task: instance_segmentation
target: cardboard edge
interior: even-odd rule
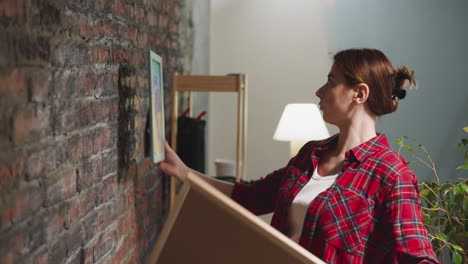
[[[227,210],[231,215],[248,224],[258,227],[256,230],[263,236],[268,237],[268,233],[272,235],[275,239],[271,240],[280,247],[287,249],[292,249],[298,253],[295,257],[303,261],[311,261],[317,264],[326,264],[321,259],[317,257],[295,242],[256,216],[239,204],[193,173],[189,172],[187,179],[190,182],[193,189],[206,196],[220,206],[227,206],[232,210]],[[240,211],[240,215],[235,213]]]
[[[177,195],[175,203],[173,209],[170,211],[167,219],[156,242],[154,247],[145,262],[147,264],[155,264],[158,260],[172,230],[176,220],[181,210],[185,200],[190,190],[191,184],[187,179],[181,188],[178,195]]]

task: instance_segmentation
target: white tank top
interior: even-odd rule
[[[329,188],[335,181],[339,174],[332,175],[328,176],[319,176],[317,169],[318,165],[314,171],[313,175],[307,183],[301,190],[294,199],[290,208],[288,219],[289,229],[289,236],[293,241],[299,242],[306,214],[309,206],[312,200],[322,192]]]

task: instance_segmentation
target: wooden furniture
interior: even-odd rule
[[[146,260],[146,264],[200,263],[207,264],[236,264],[240,263],[247,264],[267,263],[272,264],[324,264],[324,262],[268,224],[194,174],[190,172],[178,196],[175,206],[171,211],[154,248]]]
[[[234,92],[238,94],[237,113],[237,138],[236,161],[236,180],[238,183],[241,179],[245,179],[246,151],[247,119],[246,113],[247,109],[247,97],[246,99],[247,87],[246,76],[242,74],[235,74],[224,76],[211,76],[189,75],[183,75],[176,73],[173,76],[173,89],[171,127],[171,146],[175,151],[177,148],[177,120],[179,115],[178,108],[179,92],[188,92],[190,116],[193,116],[192,110],[193,100],[192,92]],[[173,208],[176,192],[176,179],[171,178],[170,189],[170,207]]]

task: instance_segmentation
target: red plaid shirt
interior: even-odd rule
[[[299,244],[320,258],[329,263],[438,263],[433,250],[423,219],[416,176],[408,167],[404,159],[389,146],[386,136],[380,133],[375,137],[346,152],[343,170],[330,188],[320,194],[311,202],[306,215]],[[287,166],[272,173],[250,184],[237,183],[233,189],[232,198],[256,215],[274,212],[271,225],[284,234],[288,234],[288,213],[292,202],[300,190],[308,182],[320,160],[320,152],[326,150],[338,138],[338,134],[325,140],[319,141],[312,141],[303,146],[298,155],[290,160]]]

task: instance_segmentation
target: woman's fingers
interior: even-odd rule
[[[170,175],[174,175],[175,173],[174,165],[173,167],[172,165],[168,163],[163,161],[164,162],[161,162],[157,165],[159,169],[163,171],[165,173]]]
[[[165,161],[158,163],[157,166],[165,173],[175,177],[181,181],[185,181],[184,180],[188,171],[188,167],[182,162],[178,156],[170,147],[167,141],[165,141],[166,157]]]

